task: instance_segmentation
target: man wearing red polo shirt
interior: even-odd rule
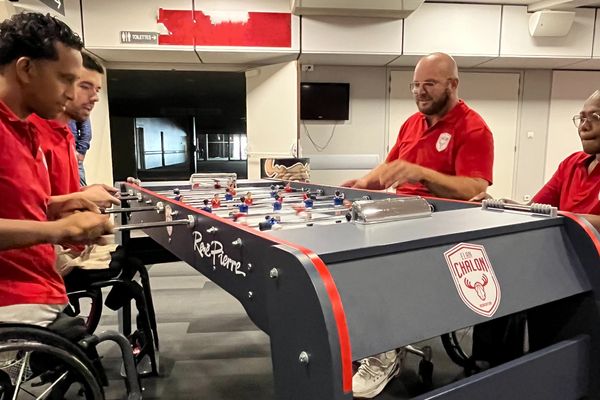
[[[590,222],[600,232],[600,169],[598,165],[600,161],[600,90],[596,90],[585,102],[579,114],[573,117],[573,121],[578,130],[583,150],[572,154],[561,162],[557,170],[551,178],[533,198],[529,204],[534,203],[549,204],[556,207],[560,210],[576,213]],[[470,200],[477,201],[491,197],[486,193],[481,193]],[[506,202],[515,202],[510,199]]]
[[[459,82],[457,64],[448,54],[434,53],[421,59],[416,66],[410,87],[419,111],[410,117],[401,127],[396,143],[388,155],[385,162],[360,179],[347,181],[341,186],[377,190],[393,187],[399,194],[429,196],[466,200],[486,189],[492,182],[493,154],[493,139],[490,129],[479,115],[459,99],[457,91]],[[379,394],[390,380],[399,374],[401,357],[395,349],[387,352],[363,359],[353,379],[353,393],[355,398],[372,398]]]
[[[98,92],[101,87],[102,75],[98,70],[102,71],[102,66],[89,55],[82,53],[83,67],[80,72],[80,77],[77,82],[74,99],[68,102],[64,111],[60,113],[56,119],[48,120],[33,114],[28,118],[40,132],[41,147],[45,156],[50,176],[51,192],[52,196],[58,196],[82,191],[79,195],[105,208],[121,203],[114,195],[118,190],[106,185],[96,184],[81,188],[78,161],[75,146],[75,139],[68,124],[76,118],[82,122],[86,120],[98,99]]]
[[[493,152],[493,138],[490,130],[481,117],[458,98],[458,70],[455,62],[448,54],[434,53],[421,59],[415,68],[413,82],[409,85],[419,110],[402,125],[396,143],[388,155],[385,162],[360,179],[347,181],[341,186],[378,190],[395,187],[398,194],[432,196],[466,200],[486,189],[492,182]]]
[[[36,13],[17,14],[0,24],[0,136],[3,146],[0,155],[0,193],[11,197],[0,209],[0,313],[0,321],[31,323],[46,326],[54,320],[67,302],[63,281],[54,268],[54,252],[51,243],[92,241],[110,229],[108,218],[99,214],[96,205],[80,197],[50,198],[48,175],[36,130],[26,119],[33,111],[45,118],[55,118],[64,108],[66,102],[73,98],[74,85],[81,67],[81,40],[65,24],[54,18]]]
[[[580,113],[572,118],[577,128],[582,143],[583,151],[574,153],[562,161],[554,175],[533,198],[532,202],[554,205],[564,211],[568,211],[579,214],[590,222],[600,232],[600,169],[598,165],[600,161],[600,91],[596,90],[585,102]]]

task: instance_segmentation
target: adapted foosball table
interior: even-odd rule
[[[281,399],[352,399],[352,361],[509,315],[526,312],[528,328],[528,352],[521,357],[428,392],[418,398],[553,399],[600,398],[600,236],[585,220],[543,205],[511,206],[491,200],[480,204],[421,198],[304,183],[263,180],[236,182],[233,176],[194,176],[186,185],[157,184],[146,188],[133,183],[123,183],[122,242],[136,251],[136,242],[127,235],[131,228],[143,229],[151,241],[199,271],[240,301],[254,323],[270,336],[276,398]],[[145,241],[140,254],[152,247]]]

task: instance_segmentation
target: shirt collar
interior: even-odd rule
[[[459,119],[463,118],[465,111],[467,107],[463,100],[459,99],[458,103],[443,116],[434,126],[438,126],[443,123],[453,124]],[[426,115],[421,113],[421,116],[425,124],[426,122]]]

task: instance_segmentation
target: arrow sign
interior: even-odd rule
[[[65,16],[65,11],[64,4],[63,0],[38,0],[42,3],[53,10],[54,11],[59,13],[64,16]]]

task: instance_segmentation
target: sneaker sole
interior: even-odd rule
[[[365,398],[369,399],[374,397],[381,393],[384,390],[388,383],[400,373],[400,366],[398,362],[396,362],[394,370],[381,384],[374,389],[368,392],[358,393],[354,392],[353,395],[354,398]]]

